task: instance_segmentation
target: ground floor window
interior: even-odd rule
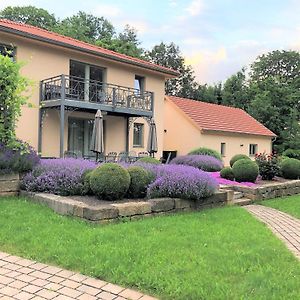
[[[226,143],[222,142],[224,143],[221,143],[221,145],[220,152],[223,157],[225,156],[226,150]]]
[[[94,152],[90,151],[91,137],[92,139],[93,124],[94,120],[87,119],[73,118],[68,118],[68,151],[72,152],[78,157],[90,157],[94,156]]]
[[[257,144],[250,144],[249,147],[249,155],[252,156],[256,155],[257,154],[257,150],[258,146]]]
[[[138,123],[134,123],[133,132],[133,146],[136,147],[143,147],[144,133],[144,124]]]

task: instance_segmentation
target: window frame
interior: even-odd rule
[[[221,146],[220,151],[222,157],[225,157],[226,155],[226,143],[225,142],[221,142]]]
[[[133,147],[136,148],[143,148],[144,146],[144,124],[142,123],[134,123],[133,126]],[[141,126],[141,133],[140,142],[139,144],[135,143],[135,133],[136,135],[135,127],[137,126]]]
[[[249,144],[249,156],[253,157],[254,156],[258,153],[258,144]],[[252,151],[253,150],[255,151]]]
[[[136,91],[139,91],[139,93],[143,93],[145,90],[145,77],[139,75],[135,75],[134,82],[134,87]],[[137,88],[135,83],[136,83],[137,80],[139,83],[139,88]]]

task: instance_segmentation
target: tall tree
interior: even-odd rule
[[[146,59],[154,63],[167,67],[171,68],[179,72],[179,77],[172,79],[166,81],[165,90],[167,95],[174,95],[183,97],[194,98],[195,96],[195,90],[197,87],[195,80],[194,72],[191,66],[185,64],[184,58],[181,53],[179,47],[173,43],[167,44],[162,42],[158,45],[155,45],[151,50],[146,52],[145,55]]]
[[[18,22],[25,23],[23,24],[28,24],[39,27],[44,29],[51,30],[57,25],[57,21],[54,15],[50,13],[46,10],[32,6],[17,6],[11,7],[13,6],[9,6],[0,11],[0,18],[3,18]]]

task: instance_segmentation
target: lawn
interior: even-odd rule
[[[259,204],[271,207],[287,213],[297,218],[300,218],[300,195],[295,195],[293,196],[285,197],[262,201]]]
[[[106,225],[92,225],[82,221],[58,215],[46,207],[28,202],[23,198],[1,198],[0,203],[0,250],[77,271],[128,287],[132,287],[164,299],[187,299],[191,300],[214,299],[299,299],[300,289],[300,264],[278,239],[261,223],[256,220],[241,207],[218,208],[195,213],[189,213],[151,218],[138,221]]]

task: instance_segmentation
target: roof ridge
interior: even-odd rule
[[[129,60],[146,64],[163,69],[170,72],[177,73],[179,73],[178,72],[172,69],[143,59],[130,56],[122,53],[107,49],[97,45],[82,41],[62,34],[32,25],[14,21],[8,19],[0,18],[0,24],[1,26],[1,22],[33,29],[58,37],[74,42],[79,43],[83,45],[97,49],[107,54],[109,54]]]

